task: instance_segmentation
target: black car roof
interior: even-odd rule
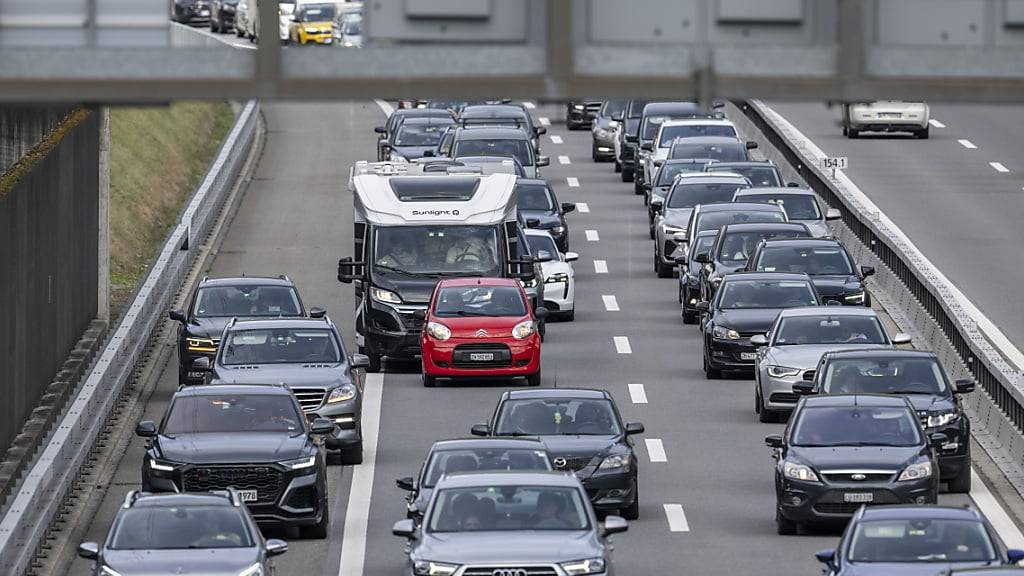
[[[655,102],[646,104],[643,110],[643,115],[660,114],[707,114],[707,112],[701,109],[699,105],[693,102]]]
[[[549,388],[544,389],[528,390],[515,390],[506,392],[506,396],[510,399],[532,399],[555,398],[581,398],[604,399],[610,399],[609,394],[605,390],[589,389]]]
[[[431,116],[452,118],[451,112],[445,109],[415,108],[397,109],[393,114],[396,118],[401,117],[411,118],[416,117],[424,117]]]
[[[286,317],[281,318],[251,319],[239,320],[232,325],[228,325],[228,330],[259,329],[270,329],[293,328],[303,329],[316,328],[333,329],[335,325],[326,318]]]
[[[780,206],[768,203],[753,203],[731,202],[722,202],[720,203],[705,204],[701,205],[701,212],[745,212],[749,211],[764,212],[776,212],[784,210]]]
[[[836,395],[805,396],[802,401],[806,406],[817,407],[843,407],[858,406],[881,407],[908,407],[906,398],[902,396],[875,394],[842,394]]]
[[[226,394],[243,395],[249,394],[258,395],[272,395],[291,396],[291,391],[286,386],[279,384],[211,384],[209,385],[184,387],[176,392],[174,396],[181,397],[206,396],[224,395]]]
[[[882,349],[873,348],[869,349],[837,350],[824,353],[830,358],[921,358],[928,358],[937,359],[937,355],[933,351],[894,348],[888,349]]]
[[[795,245],[799,247],[830,246],[843,246],[841,242],[835,239],[829,238],[771,238],[764,240],[764,244],[774,244],[785,243]]]
[[[199,288],[213,286],[263,286],[272,285],[294,287],[294,283],[286,277],[241,276],[243,277],[205,278],[199,285]]]
[[[460,140],[478,140],[495,139],[518,140],[530,140],[529,136],[524,129],[516,127],[495,125],[477,125],[473,126],[463,126],[459,128],[459,132],[455,139]]]
[[[441,440],[434,442],[431,451],[482,448],[507,449],[518,449],[546,450],[546,445],[537,438],[521,437],[512,438],[504,437],[490,437],[486,438],[472,437]]]

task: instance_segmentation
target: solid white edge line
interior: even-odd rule
[[[662,440],[655,438],[646,438],[645,443],[650,461],[653,463],[660,463],[668,461]]]
[[[620,308],[617,301],[616,297],[613,295],[602,295],[603,303],[607,311],[611,312],[620,311]]]
[[[575,204],[579,213],[589,213],[590,209],[588,204],[584,202],[579,202]]]
[[[935,119],[929,119],[929,124],[934,127],[939,128],[946,128],[946,125],[945,125],[941,122]]]
[[[596,274],[607,274],[608,272],[607,262],[604,260],[594,260],[594,266]]]
[[[971,498],[999,535],[1006,545],[1010,548],[1024,549],[1024,535],[993,495],[985,483],[972,468],[971,474],[972,480]]]
[[[616,350],[618,354],[631,354],[632,352],[630,344],[628,337],[622,336],[614,336],[613,340]]]
[[[627,384],[632,403],[637,404],[644,404],[648,403],[647,397],[644,384],[638,383]]]
[[[567,183],[569,187],[578,187],[580,186],[578,178],[574,177],[568,177],[567,179]]]
[[[591,242],[596,242],[600,241],[599,233],[595,230],[586,230],[585,233],[587,240]]]
[[[663,507],[669,526],[670,532],[689,532],[690,528],[684,511],[680,504],[664,504]]]
[[[571,164],[571,160],[569,156],[563,155],[562,155],[558,157],[559,161],[559,163],[563,165],[567,165]]]
[[[345,513],[345,520],[338,576],[362,576],[364,571],[369,515],[373,485],[384,379],[384,374],[366,374],[361,415],[363,438],[363,464],[350,467],[352,475],[349,499]]]
[[[1011,171],[1002,164],[1003,163],[997,162],[989,162],[990,166],[998,172],[1003,173],[1007,173]]]
[[[965,148],[970,149],[977,149],[977,146],[975,145],[970,141],[966,139],[961,139],[957,142]]]
[[[552,135],[551,134],[550,139],[553,144],[562,144],[563,140],[561,136],[557,135]]]
[[[550,126],[551,122],[549,118],[545,117],[540,117],[538,120],[542,126]]]
[[[377,105],[388,118],[393,114],[394,110],[393,106],[387,102],[382,99],[375,99],[374,101]]]

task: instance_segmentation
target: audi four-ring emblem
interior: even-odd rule
[[[528,576],[527,570],[522,568],[510,568],[506,569],[496,569],[492,571],[491,576]]]

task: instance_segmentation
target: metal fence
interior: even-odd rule
[[[249,152],[255,136],[259,111],[259,103],[249,102],[243,108],[204,180],[183,212],[181,220],[168,237],[148,275],[62,419],[52,437],[28,472],[6,513],[0,521],[0,573],[7,575],[22,574],[28,568],[57,512],[68,495],[100,431],[108,420],[121,392],[134,376],[150,340],[194,261],[196,249],[187,249],[189,239],[203,238],[208,234]]]

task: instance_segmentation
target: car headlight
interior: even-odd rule
[[[525,339],[532,335],[535,330],[535,326],[533,320],[526,320],[517,324],[512,330],[512,336],[516,339],[520,340]]]
[[[802,371],[798,368],[774,365],[769,365],[767,368],[767,372],[770,377],[777,378],[781,378],[792,377],[797,375]]]
[[[537,286],[538,282],[536,274],[532,279],[520,281],[525,288],[532,288]]]
[[[564,233],[565,231],[565,227],[563,226],[555,226],[550,229],[550,232],[554,235],[560,235]]]
[[[557,273],[550,276],[545,279],[545,283],[549,284],[556,283],[568,283],[568,273]]]
[[[408,159],[402,155],[395,152],[391,152],[389,156],[390,161],[398,163],[408,163]]]
[[[423,560],[414,562],[414,573],[418,576],[448,576],[453,574],[458,570],[459,566],[454,564],[449,564],[437,562]]]
[[[214,342],[211,338],[194,338],[190,337],[186,339],[187,350],[190,352],[211,353],[216,352],[216,346]]]
[[[161,472],[171,472],[175,470],[176,464],[172,462],[167,461],[163,461],[151,458],[149,460],[149,467],[153,470]]]
[[[666,235],[673,235],[677,233],[684,233],[687,231],[680,227],[671,225],[663,224],[662,226],[663,230]]]
[[[332,390],[328,396],[327,403],[330,404],[347,401],[355,397],[356,393],[356,389],[354,386],[345,384]]]
[[[263,576],[264,572],[261,563],[256,563],[251,566],[240,572],[238,576]]]
[[[122,576],[122,574],[107,566],[102,566],[100,572],[100,576]]]
[[[783,467],[783,475],[788,478],[810,482],[818,482],[819,480],[815,472],[809,467],[805,465],[790,462],[786,462]]]
[[[445,341],[451,337],[451,330],[443,324],[435,322],[428,322],[426,326],[426,330],[429,335],[439,341]]]
[[[596,574],[604,572],[606,567],[604,558],[592,558],[583,560],[562,563],[561,566],[568,576],[578,576],[583,575]]]
[[[302,470],[314,467],[316,463],[316,455],[296,459],[284,461],[282,465],[291,470]]]
[[[714,326],[713,330],[713,334],[714,338],[718,339],[729,340],[740,340],[740,335],[736,330],[730,329],[720,326]]]
[[[862,304],[865,299],[865,293],[862,289],[862,291],[844,296],[845,303],[858,304]]]
[[[898,478],[898,481],[903,481],[916,480],[930,477],[932,474],[932,465],[930,461],[925,461],[909,466],[902,472]]]
[[[604,458],[599,466],[599,469],[606,470],[624,468],[630,466],[631,458],[629,454],[618,454],[616,455],[612,455]]]
[[[929,414],[927,420],[927,427],[931,428],[934,427],[944,426],[954,422],[958,419],[958,415],[956,411],[952,411],[948,412]]]
[[[320,30],[317,28],[306,27],[305,30],[306,33],[313,34],[319,33]]]
[[[586,106],[577,104],[578,105],[574,105],[574,109],[580,111],[584,110]]]
[[[391,304],[398,304],[402,303],[402,299],[395,293],[391,291],[375,287],[371,287],[371,295],[373,299],[379,302]]]

